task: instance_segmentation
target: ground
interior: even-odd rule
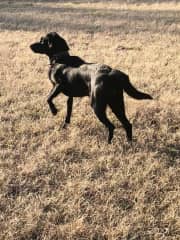
[[[180,239],[179,198],[179,185],[180,133],[179,128],[180,114],[180,4],[176,1],[92,1],[20,1],[1,1],[0,6],[0,121],[0,240],[27,240],[34,239],[51,240],[62,239],[83,240],[87,239],[98,240],[176,240]],[[124,130],[108,108],[108,116],[116,126],[115,135],[111,145],[107,145],[107,131],[96,118],[89,104],[89,98],[75,99],[71,124],[65,131],[62,126],[66,111],[66,97],[61,95],[54,101],[59,110],[57,117],[52,116],[45,101],[51,88],[47,74],[49,63],[47,57],[33,54],[28,46],[50,31],[56,31],[67,40],[72,53],[82,57],[87,61],[104,63],[128,73],[132,83],[139,89],[152,95],[154,100],[142,101],[134,100],[125,95],[126,112],[133,126],[133,144],[127,143]]]

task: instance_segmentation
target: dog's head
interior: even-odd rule
[[[65,40],[61,37],[55,32],[49,32],[45,37],[41,37],[40,41],[32,44],[30,47],[33,52],[41,54],[45,54],[49,56],[55,54],[62,53],[60,52],[65,52],[69,50],[69,48]]]

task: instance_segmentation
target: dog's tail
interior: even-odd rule
[[[123,85],[123,88],[126,93],[130,96],[136,99],[153,99],[150,95],[139,91],[131,84],[128,76],[126,75],[127,78]]]

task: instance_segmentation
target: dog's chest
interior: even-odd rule
[[[48,73],[49,78],[53,85],[55,84],[59,84],[62,83],[63,77],[62,69],[63,70],[62,68],[61,70],[62,66],[63,65],[57,64],[55,64],[51,66]]]

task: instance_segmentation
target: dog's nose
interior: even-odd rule
[[[39,45],[41,44],[37,43],[34,43],[30,45],[30,49],[34,52],[36,53],[40,53],[41,51],[40,50],[40,46]]]
[[[33,51],[33,44],[32,44],[29,46],[32,51]]]

